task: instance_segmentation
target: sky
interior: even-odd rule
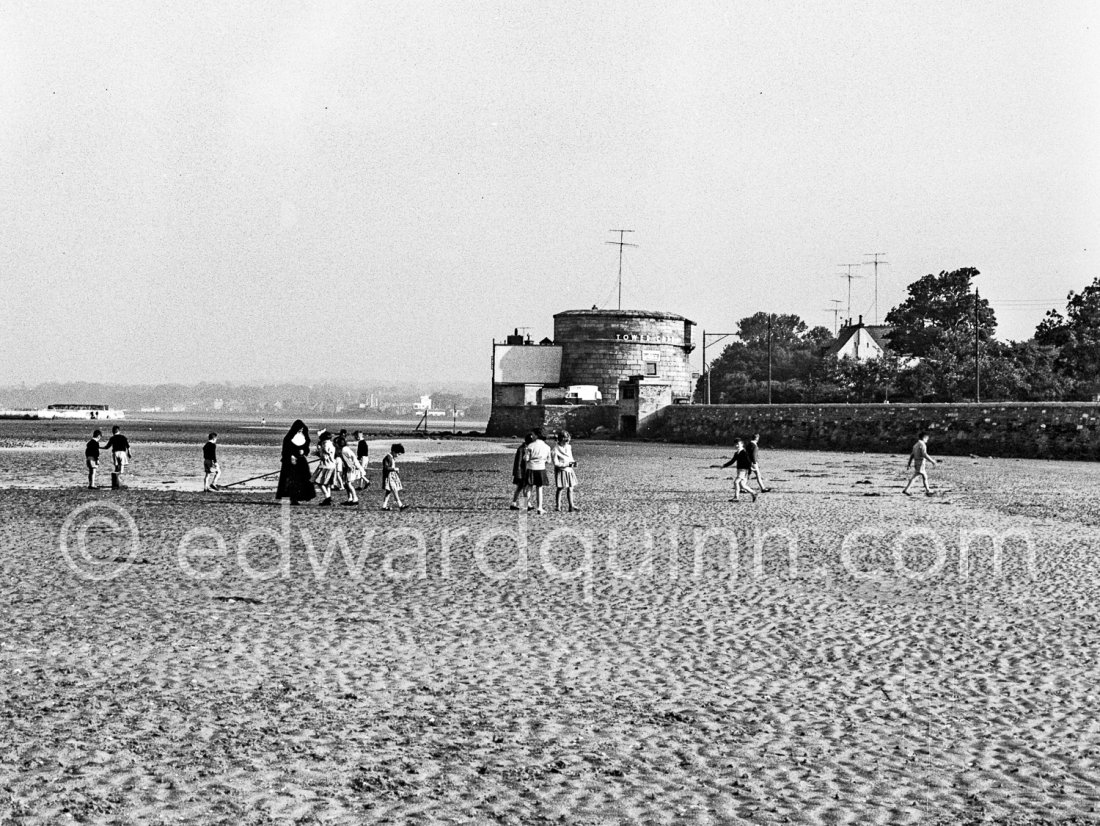
[[[906,284],[930,272],[975,266],[978,286],[997,311],[1001,338],[1027,338],[1046,311],[1100,275],[1100,4],[1093,2],[596,2],[14,2],[0,3],[0,271],[5,322],[0,326],[0,385],[85,379],[146,383],[491,379],[491,344],[519,326],[549,337],[555,311],[617,306],[618,228],[631,229],[623,258],[623,308],[681,312],[707,331],[726,332],[755,311],[794,312],[813,325],[833,326],[833,299],[847,315],[846,264],[853,264],[851,313],[875,321],[874,280],[867,253],[884,253],[878,272],[879,317],[904,297]]]

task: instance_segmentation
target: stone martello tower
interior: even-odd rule
[[[639,376],[671,385],[673,398],[692,398],[693,382],[689,356],[694,348],[691,337],[693,322],[677,314],[653,311],[592,309],[563,311],[554,316],[554,344],[562,347],[561,384],[566,385],[595,385],[599,387],[605,404],[619,401],[620,383]]]

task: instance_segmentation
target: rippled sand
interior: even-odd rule
[[[708,467],[723,456],[706,447],[577,442],[581,513],[534,516],[509,511],[510,445],[484,443],[491,454],[447,456],[404,468],[410,511],[382,514],[374,492],[360,509],[279,508],[268,489],[205,496],[182,488],[202,479],[155,472],[198,451],[183,435],[146,449],[127,492],[81,491],[79,474],[47,467],[64,489],[0,489],[0,674],[0,823],[455,823],[944,823],[1100,822],[1100,576],[1095,465],[951,459],[935,472],[944,496],[902,498],[904,457],[767,451],[762,456],[774,493],[732,504],[729,472]],[[987,538],[960,552],[962,532],[982,529],[1005,539],[999,574]],[[3,453],[4,470],[43,459],[30,449]],[[258,528],[291,537],[286,552]],[[895,559],[894,541],[911,530]],[[130,545],[127,517],[140,534]]]

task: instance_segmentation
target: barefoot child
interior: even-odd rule
[[[556,510],[561,512],[561,498],[564,490],[568,504],[569,512],[579,511],[574,502],[574,489],[577,481],[575,471],[576,463],[573,457],[571,445],[571,436],[568,431],[558,431],[556,437],[557,443],[553,450],[552,459],[555,472],[556,496]]]
[[[220,491],[217,481],[220,475],[220,469],[216,454],[218,434],[212,431],[208,436],[208,440],[203,447],[204,471],[204,492]]]
[[[921,432],[917,441],[912,448],[907,465],[907,470],[912,466],[912,472],[909,479],[902,492],[910,497],[909,488],[916,479],[920,477],[926,496],[932,496],[933,492],[930,488],[928,483],[927,466],[930,462],[934,467],[937,463],[927,452],[928,433]]]
[[[86,465],[88,472],[88,489],[96,489],[96,476],[98,468],[100,453],[102,447],[99,441],[102,434],[101,430],[97,429],[93,431],[92,438],[87,442],[85,453]]]
[[[393,444],[389,452],[383,457],[382,464],[383,488],[385,492],[382,509],[389,510],[389,502],[392,495],[400,510],[405,510],[408,506],[401,502],[400,492],[403,488],[397,466],[397,457],[404,454],[404,447],[400,444]]]

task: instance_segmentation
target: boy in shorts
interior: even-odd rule
[[[217,458],[217,433],[211,432],[208,437],[208,441],[203,445],[204,473],[204,492],[220,491],[217,481],[220,475],[220,469]]]
[[[546,466],[550,462],[552,451],[543,439],[541,431],[534,431],[536,439],[525,447],[524,454],[526,471],[527,495],[527,502],[528,510],[534,509],[537,514],[544,514],[543,501],[544,493],[543,489],[549,484],[549,474]],[[532,505],[532,494],[534,494],[535,505]]]
[[[906,469],[913,468],[910,477],[902,492],[907,496],[911,496],[909,488],[916,479],[920,477],[926,496],[934,496],[933,491],[929,488],[927,470],[928,462],[934,466],[938,463],[927,452],[928,433],[921,432],[917,441],[912,447]]]
[[[356,456],[361,466],[363,474],[360,480],[359,490],[365,490],[372,484],[367,475],[367,471],[369,459],[369,445],[362,431],[356,431],[354,435],[357,440]]]
[[[121,477],[132,458],[132,451],[127,437],[121,433],[121,428],[117,425],[112,427],[112,435],[106,445],[106,449],[110,452],[112,460],[112,489],[122,489]]]
[[[94,489],[98,486],[95,484],[101,448],[99,440],[102,434],[101,430],[95,429],[91,437],[86,446],[85,455],[88,474],[88,489]]]

